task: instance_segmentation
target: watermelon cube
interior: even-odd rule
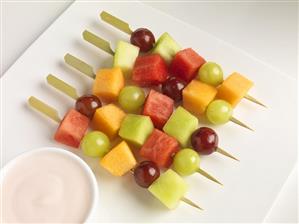
[[[168,71],[167,66],[165,62],[161,56],[157,54],[150,54],[152,55],[148,55],[140,56],[136,59],[133,70],[132,74],[132,78],[133,82],[137,83],[138,85],[143,86],[158,85],[166,81],[166,80],[168,76]]]
[[[157,41],[153,50],[152,53],[156,53],[162,56],[162,57],[166,62],[168,64],[170,63],[172,59],[175,55],[181,48],[177,42],[166,32],[162,34]]]
[[[81,140],[84,136],[89,124],[89,118],[75,110],[76,109],[70,109],[64,117],[59,126],[55,134],[54,138],[56,141],[69,146],[77,148],[79,147]]]
[[[148,189],[155,197],[163,203],[166,207],[170,209],[174,209],[187,192],[187,185],[185,181],[174,171],[170,169],[167,170],[167,171],[160,175],[160,177],[154,181]]]
[[[141,146],[146,140],[149,136],[153,130],[153,125],[151,120],[150,117],[141,115],[132,114],[128,114],[124,119],[121,124],[121,126],[119,132],[119,136],[128,141],[138,146]]]
[[[164,125],[171,115],[173,111],[174,105],[174,101],[170,98],[169,97],[158,92],[154,90],[151,90],[148,95],[144,105],[143,111],[143,115],[148,116],[150,117],[155,127],[159,129],[162,129]]]
[[[140,150],[140,155],[146,159],[147,159],[154,162],[160,167],[168,168],[172,163],[174,154],[179,151],[179,145],[178,141],[174,138],[157,129],[154,129],[154,130],[150,136],[146,141]]]
[[[170,67],[170,73],[179,77],[187,82],[191,81],[196,75],[198,70],[202,64],[203,65],[206,62],[204,58],[203,58],[199,55],[191,48],[187,48],[187,49],[182,50],[177,53],[172,61]]]
[[[186,147],[188,144],[191,136],[193,132],[197,129],[198,125],[198,119],[189,112],[182,107],[180,105],[174,112],[170,117],[163,128],[163,131],[169,135],[177,139],[179,143],[180,143],[182,147]]]

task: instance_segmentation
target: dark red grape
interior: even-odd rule
[[[191,143],[194,149],[195,150],[201,154],[204,155],[208,155],[212,153],[217,150],[218,144],[218,136],[216,132],[212,129],[207,127],[202,127],[193,132],[193,133],[191,137]]]
[[[160,175],[160,171],[156,163],[149,161],[142,161],[134,170],[134,176],[136,183],[140,186],[144,188],[148,188]]]
[[[178,102],[182,100],[182,92],[185,87],[187,84],[186,82],[174,76],[173,76],[169,78],[162,84],[162,93],[168,96],[174,100],[176,102]]]
[[[92,119],[93,116],[96,110],[97,109],[102,106],[102,104],[100,100],[97,96],[89,94],[85,95],[84,95],[78,98],[76,101],[75,107],[77,111],[86,116]]]
[[[140,28],[136,30],[131,34],[130,42],[132,44],[139,47],[141,52],[146,52],[152,49],[155,43],[155,38],[152,32],[149,30],[145,28]]]

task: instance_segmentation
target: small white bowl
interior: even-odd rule
[[[41,147],[43,148],[34,149],[20,154],[10,161],[1,169],[1,173],[0,182],[2,183],[5,178],[6,175],[10,169],[14,167],[17,163],[25,158],[30,156],[38,152],[55,152],[59,154],[62,154],[68,157],[80,165],[80,166],[84,171],[91,184],[91,192],[92,198],[89,211],[85,218],[84,222],[88,222],[88,221],[91,217],[91,216],[96,209],[98,201],[98,185],[94,174],[90,168],[85,161],[83,161],[80,157],[73,153],[64,149],[52,147]]]

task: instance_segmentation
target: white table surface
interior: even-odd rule
[[[284,3],[280,2],[247,3],[238,1],[233,3],[223,2],[214,3],[200,2],[195,3],[171,2],[150,2],[146,3],[164,12],[181,19],[206,31],[236,46],[268,64],[277,70],[282,71],[291,77],[297,79],[297,58],[298,8],[297,3],[293,2]],[[1,52],[2,56],[1,63],[1,76],[26,49],[71,3],[71,1],[57,1],[33,2],[19,1],[15,2],[11,1],[2,1],[1,22]],[[295,167],[289,178],[269,213],[265,219],[266,222],[298,222],[297,203],[297,171],[298,167]]]

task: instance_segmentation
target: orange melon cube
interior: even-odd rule
[[[222,99],[226,101],[232,105],[234,107],[236,106],[247,93],[252,86],[253,86],[253,82],[249,80],[240,74],[236,72],[235,72],[228,76],[224,81],[218,88],[217,98]]]
[[[117,100],[120,90],[124,87],[125,83],[124,77],[122,71],[119,67],[115,67],[117,68],[105,69],[101,69],[97,72],[93,86],[92,93],[97,96],[103,100],[108,102],[115,101]]]
[[[102,107],[98,108],[94,114],[91,124],[93,129],[104,132],[110,139],[113,139],[117,134],[120,127],[121,123],[125,116],[125,112],[115,105],[113,104],[109,104]]]
[[[214,87],[199,81],[195,80],[193,80],[184,88],[183,93],[183,107],[192,113],[196,115],[201,115],[205,113],[206,108],[209,104],[215,97],[217,93],[217,89]]]
[[[125,141],[123,141],[117,145],[100,160],[100,163],[102,166],[104,168],[112,174],[112,175],[117,176],[121,176],[123,175],[131,169],[134,168],[137,163],[135,158],[131,150],[128,145]]]

